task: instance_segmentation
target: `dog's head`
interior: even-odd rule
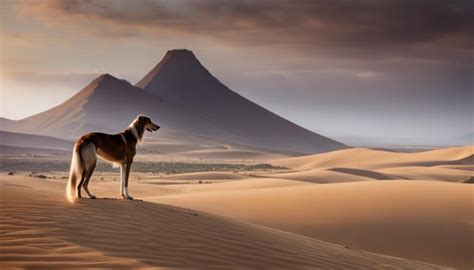
[[[146,130],[150,132],[156,131],[161,127],[152,122],[152,121],[150,118],[142,114],[141,114],[137,116],[137,121],[142,128],[143,126],[143,130]]]

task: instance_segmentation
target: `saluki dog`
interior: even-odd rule
[[[81,137],[74,145],[69,177],[66,194],[69,201],[73,203],[77,197],[81,199],[81,188],[83,188],[91,199],[97,198],[88,190],[89,181],[95,169],[98,155],[104,159],[120,166],[121,170],[121,183],[120,190],[123,198],[133,200],[133,198],[128,193],[128,182],[131,165],[136,152],[137,144],[142,141],[145,130],[152,132],[158,130],[160,127],[152,122],[150,118],[140,113],[133,121],[123,132],[117,134],[93,133],[89,133]],[[75,184],[79,178],[79,185]]]

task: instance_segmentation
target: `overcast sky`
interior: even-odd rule
[[[473,55],[474,49],[473,27],[474,10],[473,1],[416,0],[410,1],[347,0],[307,1],[77,1],[17,1],[1,0],[0,5],[0,65],[1,105],[0,116],[18,119],[37,113],[56,105],[70,97],[98,75],[106,72],[135,83],[155,65],[170,48],[191,48],[204,66],[222,82],[235,91],[265,107],[311,130],[330,136],[356,136],[378,138],[394,141],[408,139],[420,141],[456,137],[473,132]]]

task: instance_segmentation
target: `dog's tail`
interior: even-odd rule
[[[72,155],[72,159],[71,162],[69,179],[67,184],[66,193],[67,199],[72,203],[76,202],[75,201],[75,197],[77,186],[77,179],[78,177],[82,177],[82,174],[84,170],[81,158],[81,145],[79,144],[75,144]]]

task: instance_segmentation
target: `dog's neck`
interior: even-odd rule
[[[144,131],[144,127],[139,121],[139,119],[135,119],[129,126],[125,131],[124,133],[128,133],[129,132],[132,136],[135,143],[141,143],[143,140]]]

